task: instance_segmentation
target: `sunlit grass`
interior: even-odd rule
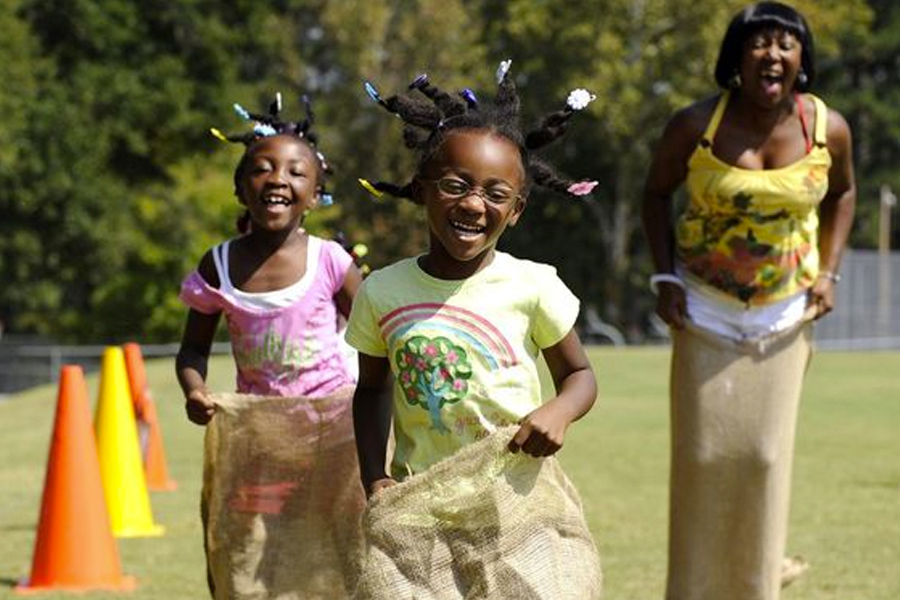
[[[900,594],[900,353],[820,353],[815,357],[807,380],[801,411],[794,476],[794,494],[789,551],[809,559],[813,567],[782,595],[789,600],[896,600]],[[572,427],[561,459],[581,493],[588,518],[602,554],[606,600],[660,600],[664,595],[668,466],[668,352],[665,348],[591,349],[602,395],[593,411]],[[126,597],[138,599],[202,598],[207,594],[199,515],[199,497],[203,430],[187,422],[170,359],[147,363],[148,375],[160,417],[170,473],[178,483],[177,491],[151,494],[155,520],[167,528],[163,538],[119,540],[124,570],[138,579],[138,589]],[[29,573],[55,403],[56,388],[47,385],[0,401],[0,438],[3,448],[0,476],[0,597],[12,596],[11,586]],[[217,390],[233,389],[231,357],[216,357],[211,368],[211,383]],[[88,377],[91,401],[96,401],[96,376]],[[43,598],[69,598],[61,594],[45,594]],[[93,593],[82,598],[106,597],[110,594]]]

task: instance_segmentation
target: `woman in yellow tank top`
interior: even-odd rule
[[[808,92],[815,79],[812,35],[803,16],[780,2],[759,2],[736,14],[723,39],[715,74],[722,93],[681,110],[668,123],[648,173],[643,210],[644,226],[657,272],[650,281],[658,295],[657,313],[671,328],[673,339],[671,402],[672,449],[667,600],[777,600],[786,539],[794,431],[803,375],[810,356],[811,321],[831,311],[840,260],[852,222],[855,200],[850,131],[843,117]],[[671,196],[684,182],[689,203],[674,222]]]

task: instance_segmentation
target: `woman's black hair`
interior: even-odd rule
[[[390,112],[399,116],[404,123],[404,144],[419,153],[418,173],[429,160],[450,132],[465,130],[486,130],[497,134],[513,142],[519,150],[526,176],[526,191],[531,182],[569,196],[583,196],[588,192],[578,186],[592,188],[595,182],[583,182],[573,188],[574,182],[558,175],[550,165],[533,155],[533,151],[548,145],[563,134],[573,113],[584,108],[595,97],[585,90],[577,90],[570,95],[565,107],[545,117],[533,131],[523,132],[519,124],[520,101],[515,85],[507,73],[510,63],[506,60],[498,71],[498,91],[492,103],[481,103],[470,89],[465,89],[454,96],[434,86],[424,74],[417,76],[408,87],[408,92],[383,99],[372,84],[365,82],[365,88],[370,97]],[[401,185],[383,181],[371,182],[361,180],[365,186],[379,193],[415,200],[413,181]]]
[[[795,89],[802,92],[810,90],[816,76],[813,35],[805,18],[798,11],[787,5],[777,2],[759,2],[745,8],[732,19],[723,38],[715,69],[715,79],[720,88],[727,89],[733,86],[732,82],[740,67],[745,41],[755,33],[768,28],[779,28],[794,35],[801,44],[801,65],[803,76],[798,78],[795,83]]]
[[[315,157],[318,169],[317,176],[317,191],[324,204],[330,204],[332,200],[325,186],[325,177],[333,173],[331,166],[317,147],[318,136],[312,129],[314,114],[308,96],[302,96],[306,117],[301,121],[285,121],[280,118],[281,107],[281,95],[277,94],[276,98],[270,105],[266,114],[250,113],[238,104],[234,105],[235,111],[245,119],[254,122],[253,129],[243,134],[226,135],[214,128],[210,130],[214,136],[224,141],[244,144],[245,150],[235,169],[233,178],[235,193],[239,193],[241,182],[250,163],[254,146],[263,139],[276,135],[290,136],[305,144]],[[238,232],[245,233],[249,226],[249,215],[246,211],[237,219]]]

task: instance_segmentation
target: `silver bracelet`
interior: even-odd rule
[[[649,281],[651,291],[656,295],[658,295],[658,285],[661,283],[671,283],[676,285],[685,290],[685,286],[682,280],[677,275],[670,273],[657,273],[650,276]]]
[[[839,283],[841,280],[841,275],[829,270],[823,270],[818,272],[818,278],[825,278],[829,280],[835,284]]]

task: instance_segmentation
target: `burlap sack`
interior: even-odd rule
[[[792,329],[756,341],[738,342],[728,340],[691,325],[680,331],[673,331],[671,427],[672,435],[669,564],[666,600],[778,600],[781,583],[781,568],[786,544],[791,474],[797,414],[804,375],[811,355],[811,325],[804,323]]]
[[[577,493],[554,458],[540,459],[508,452],[506,446],[517,428],[511,426],[465,448],[427,471],[377,494],[370,502],[364,520],[366,551],[356,600],[443,600],[448,599],[587,600],[600,596],[601,576],[598,553],[587,526]]]
[[[365,502],[359,478],[352,423],[352,387],[322,399],[263,397],[233,394],[215,395],[218,409],[206,430],[202,506],[210,588],[215,599],[341,599],[349,597],[356,584],[362,539],[360,525]]]

